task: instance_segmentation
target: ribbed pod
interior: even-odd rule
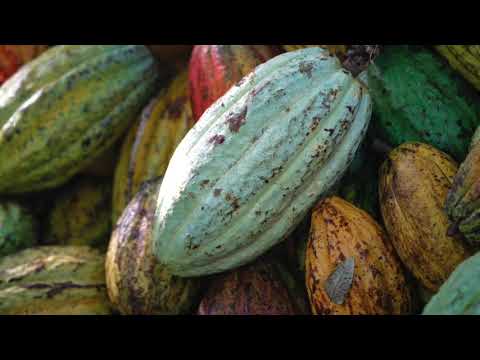
[[[0,88],[0,193],[21,193],[42,190],[61,185],[85,168],[116,141],[133,121],[154,91],[158,71],[150,53],[145,47],[136,45],[64,45],[52,48],[22,68]]]
[[[104,256],[87,247],[50,247],[46,246],[25,250],[17,254],[0,259],[0,314],[5,315],[106,315],[111,313],[105,286]]]
[[[60,245],[84,245],[96,247],[102,249],[107,249],[111,228],[111,200],[112,194],[111,187],[111,179],[95,178],[90,178],[84,177],[77,180],[63,188],[53,200],[53,206],[47,217],[46,230],[44,237],[45,244]]]
[[[119,220],[113,233],[110,242],[106,260],[106,274],[108,294],[111,301],[120,313],[128,315],[168,314],[172,315],[186,313],[193,309],[200,287],[199,280],[184,279],[173,276],[162,266],[158,262],[152,251],[152,229],[156,200],[155,196],[161,182],[153,180],[145,183],[130,203]]]
[[[444,60],[434,52],[422,47],[414,46],[387,46],[368,69],[368,81],[371,94],[374,104],[374,121],[372,125],[378,132],[378,137],[395,147],[410,141],[415,141],[429,144],[448,154],[458,161],[463,160],[467,154],[470,140],[475,130],[480,124],[480,98],[473,88],[452,70]]]
[[[208,291],[200,304],[198,311],[198,315],[294,315],[299,313],[291,299],[288,291],[274,265],[261,259],[255,263],[235,270],[229,273],[218,275],[213,279]]]
[[[453,181],[453,185],[448,194],[446,202],[446,210],[453,225],[452,230],[459,231],[472,246],[480,247],[480,143],[475,143],[471,148],[467,157],[461,165]]]
[[[181,276],[199,276],[225,271],[250,262],[284,239],[293,230],[310,208],[341,176],[352,160],[369,124],[371,104],[367,89],[342,68],[336,58],[318,47],[280,55],[257,68],[207,110],[200,120],[179,145],[169,164],[158,198],[154,239],[156,256],[175,274]]]
[[[480,45],[439,45],[435,47],[440,54],[447,59],[450,65],[475,87],[478,90],[480,90]]]
[[[193,50],[189,67],[189,81],[192,109],[195,121],[197,121],[209,106],[222,96],[236,83],[251,72],[257,66],[272,58],[281,52],[273,46],[261,45],[196,45]]]
[[[324,200],[313,211],[311,224],[310,237],[306,253],[306,282],[313,313],[319,315],[391,315],[407,314],[412,311],[412,301],[410,292],[400,263],[391,244],[380,226],[364,211],[337,197],[332,197]],[[344,288],[344,294],[329,292],[327,283],[331,275],[341,263],[352,258],[354,262],[353,276],[350,288]]]
[[[480,253],[478,253],[459,265],[442,286],[439,291],[430,301],[424,309],[423,315],[480,315]]]
[[[423,286],[430,291],[436,292],[454,269],[471,254],[466,247],[462,240],[448,235],[449,223],[444,207],[446,197],[458,168],[453,159],[446,154],[428,145],[419,143],[406,143],[392,151],[380,170],[379,194],[381,211],[387,231],[398,254],[404,264]]]
[[[193,124],[191,109],[188,92],[188,74],[184,69],[171,83],[167,89],[163,90],[154,98],[150,102],[142,112],[138,121],[130,130],[122,146],[115,173],[113,207],[113,219],[115,223],[125,208],[144,182],[164,175],[171,157],[177,146]]]

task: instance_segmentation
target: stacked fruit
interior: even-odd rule
[[[126,315],[213,314],[291,315],[296,314],[480,314],[477,249],[480,243],[480,187],[479,182],[480,130],[480,46],[298,45],[176,45],[59,45],[55,46],[0,45],[0,114],[0,314],[122,314]],[[11,61],[14,53],[25,55],[20,60]],[[1,60],[6,53],[10,62]]]

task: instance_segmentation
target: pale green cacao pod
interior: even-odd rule
[[[371,114],[371,100],[366,87],[341,66],[337,58],[320,48],[310,48],[280,55],[259,66],[210,107],[179,145],[170,162],[158,195],[154,237],[154,246],[157,257],[173,274],[186,277],[220,273],[251,262],[286,238],[304,217],[309,209],[330,189],[346,170],[366,132]]]

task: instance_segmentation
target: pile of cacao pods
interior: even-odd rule
[[[480,54],[480,45],[409,46],[401,45],[0,45],[0,315],[351,315],[480,314]]]

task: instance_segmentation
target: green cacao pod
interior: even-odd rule
[[[179,145],[170,162],[159,192],[154,233],[154,250],[159,260],[175,275],[189,277],[223,272],[249,263],[288,237],[318,199],[323,195],[339,180],[350,163],[367,130],[371,113],[371,103],[367,88],[342,67],[337,59],[321,48],[310,48],[282,54],[259,66],[210,107]]]
[[[161,180],[151,180],[143,184],[141,189],[127,207],[118,222],[112,235],[106,259],[106,275],[109,298],[119,312],[126,315],[170,315],[186,313],[192,311],[200,289],[200,279],[185,279],[172,276],[157,260],[152,251],[152,226],[154,217],[156,194],[160,185]]]
[[[467,154],[470,140],[476,128],[480,123],[480,99],[471,86],[454,72],[443,59],[433,52],[422,47],[408,46],[387,46],[368,69],[368,81],[374,104],[374,115],[372,124],[376,129],[380,138],[394,146],[398,146],[405,142],[414,141],[430,144],[452,156],[458,161],[463,160]]]
[[[158,71],[153,58],[149,51],[142,45],[65,45],[53,47],[23,67],[0,88],[0,193],[23,193],[37,191],[59,186],[90,165],[94,160],[115,143],[139,113],[155,90]]]
[[[0,314],[5,315],[105,315],[111,313],[105,285],[105,258],[96,251],[87,247],[65,246],[67,247],[46,246],[25,250],[13,255],[0,259]]]
[[[455,176],[452,187],[449,192],[446,202],[446,209],[453,225],[451,228],[451,233],[459,232],[463,235],[468,243],[477,248],[480,246],[480,143],[474,142],[468,155],[460,167],[458,172]]]
[[[25,206],[13,201],[0,201],[0,257],[12,254],[21,250],[34,246],[38,242],[38,238],[37,234],[38,230],[38,225],[37,220],[32,211]]]
[[[131,128],[123,144],[115,172],[113,206],[113,221],[116,222],[130,201],[140,188],[142,183],[164,175],[171,157],[177,146],[193,124],[192,112],[188,92],[188,72],[184,69],[170,84],[167,89],[161,91],[146,107],[141,114],[139,121]]]
[[[385,226],[392,242],[400,258],[406,267],[420,283],[424,288],[435,293],[451,273],[460,263],[470,256],[471,252],[463,241],[457,237],[449,236],[448,231],[450,224],[444,208],[446,198],[458,168],[456,163],[451,157],[427,144],[415,143],[406,143],[391,151],[380,170],[379,192],[380,206]]]
[[[459,265],[452,273],[447,280],[441,287],[437,294],[434,295],[423,311],[423,315],[480,315],[480,253],[469,258]]]
[[[85,177],[77,179],[62,189],[53,201],[53,206],[48,215],[45,228],[44,243],[52,245],[79,245],[90,246],[106,250],[110,236],[111,226],[111,204],[112,192],[111,179]]]
[[[446,58],[450,65],[475,87],[478,90],[480,90],[480,45],[438,45],[434,48],[445,58]]]

